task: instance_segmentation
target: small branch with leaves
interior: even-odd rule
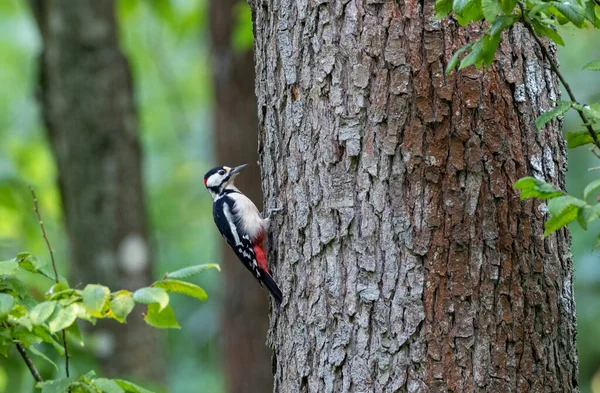
[[[566,2],[554,0],[435,0],[436,19],[448,17],[452,13],[460,25],[465,26],[473,22],[485,21],[490,26],[479,39],[460,48],[449,61],[446,70],[446,74],[473,65],[487,69],[493,62],[503,32],[511,28],[516,23],[521,21],[539,47],[544,60],[548,62],[552,70],[564,87],[571,101],[557,101],[555,107],[540,115],[535,122],[537,130],[541,130],[550,121],[565,114],[570,109],[576,110],[581,119],[584,130],[568,131],[566,135],[568,148],[573,148],[586,145],[592,145],[591,152],[599,158],[600,142],[597,130],[593,128],[600,123],[600,103],[582,104],[577,100],[570,86],[559,69],[556,61],[542,41],[543,36],[560,45],[566,45],[560,34],[560,26],[569,24],[577,28],[600,28],[600,0],[579,0]],[[583,229],[587,229],[589,223],[600,218],[600,203],[588,204],[585,200],[600,192],[600,178],[592,182],[585,187],[583,198],[577,198],[556,189],[550,184],[540,179],[529,177],[521,178],[514,187],[521,191],[521,198],[535,198],[547,201],[550,218],[546,221],[544,237],[574,221],[578,222]],[[600,71],[600,59],[584,65],[583,70]],[[594,246],[600,249],[600,233]]]
[[[83,338],[76,320],[85,320],[93,324],[99,319],[111,319],[124,324],[137,303],[147,305],[147,311],[142,314],[147,324],[157,328],[180,328],[170,303],[170,294],[179,293],[204,301],[209,298],[203,288],[185,280],[209,269],[220,269],[217,264],[206,264],[191,266],[164,275],[162,279],[147,287],[131,292],[126,290],[112,291],[104,285],[89,284],[82,290],[70,288],[66,280],[58,272],[54,255],[41,215],[34,190],[30,187],[34,203],[34,209],[50,254],[51,265],[27,252],[19,253],[15,258],[0,262],[0,275],[2,282],[0,289],[0,328],[4,331],[0,338],[0,352],[6,353],[9,346],[16,345],[18,351],[36,382],[36,386],[42,388],[45,393],[61,393],[67,391],[123,392],[146,393],[150,391],[126,380],[99,378],[92,372],[76,377],[70,375],[67,336],[82,346]],[[58,371],[58,366],[34,345],[46,342],[65,358],[65,377],[51,380],[44,380],[27,351],[52,364]],[[27,286],[20,277],[25,272],[54,280],[53,284],[47,292],[42,302],[29,294]]]

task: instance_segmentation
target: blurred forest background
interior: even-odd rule
[[[240,187],[259,202],[260,194],[257,184],[255,109],[247,95],[253,95],[252,30],[247,1],[220,0],[226,7],[218,10],[207,0],[117,0],[116,7],[119,42],[131,68],[142,156],[142,168],[154,278],[191,264],[220,262],[222,241],[213,227],[211,198],[202,185],[203,174],[216,164],[235,165],[247,162],[254,168]],[[67,275],[69,253],[64,223],[63,204],[57,182],[58,170],[46,134],[39,101],[39,61],[43,43],[27,0],[2,0],[0,4],[0,260],[12,258],[17,252],[28,250],[47,259],[47,251],[33,212],[27,183],[36,188],[45,222],[63,274]],[[173,307],[183,329],[160,332],[161,352],[152,355],[162,358],[164,372],[151,381],[136,380],[161,392],[242,392],[235,382],[235,369],[257,367],[267,375],[271,372],[268,360],[254,362],[252,353],[242,346],[249,337],[243,328],[258,336],[259,346],[264,344],[267,324],[266,292],[257,292],[260,300],[245,299],[245,283],[258,287],[249,277],[234,278],[225,290],[224,283],[228,274],[246,273],[232,261],[223,274],[212,270],[198,281],[209,293],[209,301],[204,305],[188,299],[174,299]],[[600,229],[597,224],[587,232],[572,227],[579,334],[580,383],[584,392],[600,393],[600,254],[591,250],[594,236]],[[600,99],[600,84],[580,68],[589,61],[600,58],[600,34],[591,31],[567,33],[566,46],[559,48],[558,55],[566,78],[583,102]],[[583,186],[600,174],[587,168],[598,166],[598,159],[583,148],[570,151],[567,187],[572,195],[581,194]],[[8,359],[0,358],[0,392],[23,393],[32,392],[31,376],[14,352]],[[72,367],[75,373],[95,369],[100,373],[99,359],[105,356],[106,339],[101,330],[87,336],[87,354],[74,348]],[[230,319],[250,307],[260,314],[257,322],[244,318]],[[222,75],[223,61],[233,69],[233,79]],[[577,127],[577,119],[568,117],[565,123],[565,130]],[[39,368],[48,376],[56,371],[40,361]],[[42,293],[48,288],[48,282],[31,282]],[[243,119],[232,124],[233,112]],[[267,389],[254,387],[248,391],[262,391]]]

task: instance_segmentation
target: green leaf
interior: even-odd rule
[[[458,50],[456,52],[452,57],[449,62],[447,66],[445,71],[446,75],[449,75],[457,66],[459,62],[459,56],[466,51],[470,49],[474,45],[471,43],[465,45]]]
[[[4,261],[0,262],[0,276],[14,276],[19,270],[19,266],[18,262],[14,260],[9,260],[11,261]]]
[[[537,129],[540,130],[550,121],[555,118],[563,115],[571,108],[572,104],[571,102],[561,101],[560,100],[554,108],[544,113],[537,117],[536,121],[535,121]]]
[[[52,314],[55,308],[57,301],[47,301],[38,304],[30,311],[29,316],[33,325],[39,325],[44,323]]]
[[[37,272],[43,268],[47,265],[46,261],[38,258],[34,255],[28,252],[24,252],[17,254],[17,261],[19,261],[20,267],[28,271],[33,272]]]
[[[114,297],[110,302],[110,308],[115,318],[121,322],[125,322],[126,319],[133,309],[135,305],[134,301],[131,294],[122,294]]]
[[[586,206],[586,201],[573,197],[569,195],[563,195],[552,199],[548,203],[548,210],[551,215],[556,216],[560,215],[566,210],[572,206],[579,208]]]
[[[481,38],[475,42],[472,47],[468,55],[464,57],[460,63],[459,70],[465,68],[474,64],[482,58],[483,54],[483,39]]]
[[[506,15],[508,16],[503,15],[496,18],[496,19],[492,25],[490,31],[490,36],[499,36],[503,30],[510,28],[518,19],[518,15]]]
[[[46,294],[52,296],[50,295],[55,295],[61,293],[70,289],[66,284],[62,283],[59,282],[50,287]]]
[[[78,326],[78,322],[74,322],[73,324],[69,326],[66,330],[67,334],[80,346],[83,347],[84,345],[84,340],[81,332]]]
[[[110,291],[107,287],[99,285],[92,284],[88,284],[84,289],[82,295],[83,303],[90,314],[97,317],[101,317],[103,316],[102,312],[110,297]]]
[[[528,198],[537,198],[543,200],[554,198],[563,195],[562,191],[555,189],[553,186],[546,182],[532,177],[525,177],[520,179],[515,183],[514,188],[522,191],[520,197],[522,200]]]
[[[449,15],[452,10],[453,2],[453,0],[436,0],[435,8],[436,14],[435,19],[438,20],[443,18]]]
[[[595,143],[592,137],[587,130],[584,131],[567,132],[567,146],[570,148],[574,148],[588,144]]]
[[[599,120],[600,118],[600,105],[599,103],[595,103],[593,104],[581,106],[585,114],[593,120]]]
[[[596,179],[587,185],[584,190],[584,199],[587,199],[590,195],[593,192],[600,188],[600,179]]]
[[[14,298],[10,295],[4,293],[0,293],[0,317],[4,317],[8,315],[11,311],[12,310],[15,303],[15,302]]]
[[[586,64],[583,68],[583,70],[600,71],[600,60],[595,60],[597,61],[592,61]]]
[[[552,1],[551,3],[565,18],[578,27],[582,27],[584,23],[584,15],[585,13],[583,8],[579,6],[576,2],[572,0],[573,1]]]
[[[581,208],[580,208],[578,212],[577,220],[582,229],[587,230],[587,227],[589,223],[597,219],[599,217],[598,216],[595,211],[591,206],[585,206]]]
[[[160,310],[164,309],[169,303],[169,297],[167,293],[164,289],[151,287],[147,287],[137,290],[133,295],[133,299],[138,303],[149,304],[158,303],[160,307]]]
[[[160,309],[158,303],[152,303],[148,305],[148,309],[147,313],[144,317],[144,319],[148,325],[158,328],[175,328],[179,329],[181,328],[177,321],[173,311],[171,307],[167,305],[164,309]]]
[[[98,378],[93,380],[91,385],[99,389],[103,392],[108,393],[125,393],[125,390],[116,382],[112,380],[104,378]]]
[[[493,63],[495,56],[496,50],[499,44],[500,40],[500,34],[493,36],[487,35],[483,37],[483,45],[481,59],[477,63],[478,68],[485,64],[487,68]]]
[[[545,231],[543,237],[547,236],[553,232],[567,225],[571,222],[577,219],[578,215],[579,207],[572,205],[568,205],[565,209],[561,211],[559,215],[553,216],[545,223]]]
[[[57,303],[55,310],[48,323],[48,326],[51,333],[55,333],[68,327],[76,320],[77,316],[77,312],[76,307],[70,306],[64,308]]]
[[[502,11],[506,14],[511,14],[515,7],[517,3],[517,0],[500,0]]]
[[[154,287],[161,288],[165,289],[168,292],[174,292],[184,294],[188,296],[196,298],[203,301],[207,301],[208,297],[205,291],[200,287],[194,284],[188,282],[177,280],[171,280],[167,279],[158,282],[154,284]]]
[[[34,354],[41,358],[50,364],[53,365],[57,372],[58,371],[59,371],[58,365],[48,357],[42,352],[37,349],[36,347],[32,346],[31,345],[28,349]]]
[[[453,8],[458,21],[462,26],[466,26],[472,21],[479,21],[484,17],[481,5],[481,0],[453,0]]]
[[[155,393],[151,391],[141,387],[131,382],[124,380],[118,379],[114,379],[115,382],[122,388],[128,392],[137,393]]]
[[[70,377],[68,378],[64,378],[53,380],[46,381],[37,383],[35,387],[42,388],[42,393],[64,393],[68,391],[69,386],[74,382],[75,378]]]
[[[550,27],[542,23],[536,19],[531,21],[535,31],[538,35],[547,37],[557,44],[561,46],[565,46],[565,43],[561,36],[554,30]]]
[[[491,24],[495,21],[496,17],[502,12],[501,6],[497,0],[481,0],[481,6],[483,14],[488,23]]]
[[[178,270],[174,272],[168,273],[166,277],[172,279],[182,279],[191,277],[200,273],[205,270],[214,268],[220,271],[220,268],[218,264],[203,264],[191,266]]]

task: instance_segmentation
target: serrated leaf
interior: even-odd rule
[[[569,21],[578,27],[582,27],[584,23],[584,9],[578,5],[575,1],[571,0],[572,1],[552,1],[551,4]]]
[[[514,188],[521,191],[520,197],[522,200],[528,198],[537,198],[543,200],[554,198],[563,195],[562,191],[555,189],[552,185],[541,180],[537,179],[533,177],[525,177],[520,179],[514,184]]]
[[[482,58],[483,54],[483,39],[481,38],[475,42],[471,48],[471,51],[464,57],[460,63],[459,70],[463,69],[476,63]]]
[[[586,202],[580,199],[573,197],[569,195],[563,195],[558,197],[551,199],[548,204],[548,210],[551,215],[556,216],[560,215],[567,209],[572,206],[579,208],[586,206]]]
[[[158,328],[174,328],[179,329],[181,328],[177,321],[174,313],[171,307],[167,305],[164,309],[160,309],[158,303],[152,303],[148,305],[148,309],[144,319],[148,325]]]
[[[57,370],[55,371],[59,371],[58,365],[43,353],[33,346],[30,346],[28,349],[34,354],[37,356],[41,358],[53,366]]]
[[[116,319],[124,323],[129,313],[134,309],[135,303],[131,295],[118,295],[110,301],[110,308]]]
[[[221,270],[218,264],[202,264],[200,265],[196,265],[187,267],[167,274],[167,278],[174,279],[182,279],[191,277],[200,273],[205,270],[210,269],[215,269],[219,271]]]
[[[78,326],[78,322],[74,322],[73,324],[69,326],[66,330],[67,334],[80,346],[83,347],[84,345],[84,340],[81,332]]]
[[[497,17],[491,27],[490,32],[490,36],[499,36],[503,30],[510,28],[518,19],[518,15],[504,15]]]
[[[436,11],[435,19],[438,20],[443,18],[449,15],[452,10],[453,2],[453,0],[436,0],[435,7],[435,13]]]
[[[554,108],[544,113],[537,117],[535,123],[538,130],[541,130],[548,122],[557,117],[563,115],[571,108],[572,104],[571,102],[560,101]]]
[[[154,393],[154,392],[139,386],[131,382],[125,380],[119,379],[114,379],[115,382],[122,388],[128,392],[137,393]]]
[[[511,14],[515,7],[517,3],[517,0],[500,0],[502,11],[506,14]]]
[[[453,0],[453,9],[458,21],[461,26],[466,26],[472,21],[478,21],[483,19],[483,13],[481,7],[481,0]]]
[[[4,317],[8,315],[11,311],[12,310],[15,303],[15,302],[14,298],[10,295],[4,293],[0,293],[0,317]]]
[[[592,61],[586,64],[583,68],[583,70],[600,71],[600,60],[595,60],[597,61]]]
[[[42,389],[42,393],[65,393],[74,381],[76,378],[70,377],[68,378],[63,378],[41,382],[38,382],[35,386]]]
[[[34,255],[28,252],[23,252],[18,254],[16,259],[19,263],[20,267],[28,271],[32,272],[36,272],[44,268],[47,264],[45,260],[41,259]]]
[[[203,301],[207,301],[208,297],[205,291],[200,287],[194,284],[188,282],[177,280],[173,280],[167,279],[158,282],[154,284],[154,287],[162,288],[169,292],[174,292],[184,294],[188,296],[196,298]]]
[[[502,12],[501,6],[497,0],[481,0],[481,6],[483,14],[488,23],[492,24],[500,13]]]
[[[542,237],[545,237],[549,235],[553,232],[567,225],[573,221],[577,219],[578,213],[580,208],[574,205],[570,205],[562,210],[560,214],[555,216],[553,215],[545,224],[545,231]]]
[[[585,206],[581,208],[580,208],[578,212],[577,220],[582,229],[587,230],[587,228],[588,224],[598,218],[598,217],[594,209],[590,206]]]
[[[41,341],[51,344],[56,351],[57,351],[60,356],[64,356],[64,349],[61,343],[60,343],[47,331],[46,327],[40,326],[34,326],[33,329],[34,334],[35,334],[43,340]]]
[[[151,287],[146,287],[138,290],[133,294],[133,298],[137,303],[150,304],[158,303],[160,311],[168,305],[169,301],[169,297],[167,293],[164,289]]]
[[[104,308],[110,297],[110,290],[105,286],[93,284],[89,284],[84,288],[82,296],[83,303],[86,308],[91,315],[98,317],[103,317],[102,312]]]
[[[570,148],[574,148],[588,144],[595,143],[592,137],[588,131],[576,131],[574,132],[567,132],[567,146]]]
[[[587,199],[590,195],[593,192],[600,188],[600,179],[597,179],[591,182],[592,183],[587,184],[584,190],[584,199]]]
[[[99,389],[103,392],[108,393],[125,393],[125,391],[122,387],[118,385],[118,383],[112,380],[104,378],[97,378],[92,381],[91,385]]]
[[[6,276],[10,277],[16,275],[19,270],[19,266],[17,261],[13,260],[9,260],[11,261],[4,261],[0,262],[0,276]]]
[[[536,34],[550,38],[552,41],[561,46],[565,46],[564,40],[562,38],[557,32],[550,27],[540,22],[536,18],[532,22]]]
[[[33,325],[38,325],[42,324],[51,316],[54,311],[56,305],[56,301],[48,301],[37,304],[30,312],[29,316]]]
[[[58,304],[57,305],[53,314],[50,318],[48,324],[49,329],[51,333],[55,333],[68,327],[76,320],[77,316],[77,312],[76,307],[70,306],[64,308]]]

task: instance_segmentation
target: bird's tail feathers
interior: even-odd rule
[[[275,300],[278,306],[281,304],[282,300],[282,293],[278,286],[272,277],[269,273],[263,272],[262,275],[263,281],[269,291]]]

